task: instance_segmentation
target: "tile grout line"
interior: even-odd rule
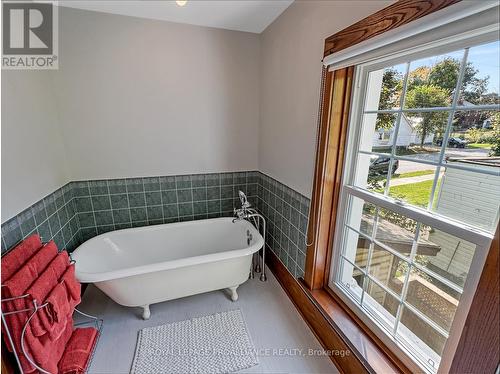
[[[131,226],[132,224],[131,213],[131,209],[129,196],[128,185],[126,178],[125,180],[125,188],[127,197],[128,213],[130,224]],[[121,224],[126,224],[124,223],[118,223]]]
[[[295,253],[295,249],[297,249],[297,259],[300,254],[304,255],[300,248],[290,237],[290,231],[288,230],[288,235],[284,233],[282,225],[280,227],[276,226],[280,236],[284,236],[287,240],[287,248],[282,247],[278,240],[276,240],[275,235],[268,233],[270,237],[270,242],[272,243],[276,242],[286,256],[287,268],[296,278],[298,276],[297,271],[297,267],[303,274],[303,270],[296,260],[295,261],[290,250],[290,245],[293,245],[292,251]],[[280,220],[284,220],[285,224],[289,225],[293,228],[300,234],[304,235],[299,227],[295,226],[292,222],[282,215],[280,211],[273,207],[272,201],[267,201],[264,197],[267,193],[259,194],[258,192],[258,198],[264,206],[263,208],[271,209],[271,213],[280,215]],[[294,208],[292,204],[288,203],[285,199],[280,197],[277,193],[266,187],[265,185],[270,183],[260,183],[263,192],[267,191],[272,199],[278,199],[289,205],[290,209],[293,209],[299,213],[299,225],[300,223],[300,217],[304,215],[301,210]],[[304,199],[299,193],[300,199],[297,199],[300,205]],[[282,186],[276,185],[273,187],[281,189],[281,186],[288,187],[278,182]],[[273,249],[274,243],[269,248],[276,253]],[[268,214],[267,219],[270,221]],[[281,262],[283,262],[281,258],[279,258]],[[292,191],[296,193],[293,189]]]
[[[160,177],[156,177],[158,178],[158,184],[160,188],[160,192],[159,190],[160,196],[160,200],[162,208],[161,210],[162,212],[162,221],[165,222],[165,213],[163,207],[164,206],[163,201],[163,194],[161,190],[161,182]]]
[[[92,213],[94,221],[95,231],[97,235],[97,224],[95,215],[95,211],[94,209],[92,195],[90,189],[90,182],[87,182],[87,186],[89,193],[90,202],[92,209]]]
[[[146,211],[147,217],[146,223],[150,224],[148,208],[152,207],[161,208],[161,221],[174,220],[196,219],[216,215],[221,215],[232,213],[223,207],[222,201],[232,200],[231,206],[237,203],[236,188],[243,187],[250,198],[254,200],[256,206],[268,211],[266,218],[272,223],[267,227],[277,230],[279,236],[283,237],[286,245],[280,248],[291,259],[289,267],[296,265],[300,268],[297,259],[304,254],[300,244],[304,243],[304,234],[300,227],[306,227],[307,216],[303,213],[309,209],[308,199],[296,191],[266,175],[258,171],[200,174],[204,181],[196,188],[202,188],[202,200],[195,201],[193,179],[191,175],[185,176],[184,180],[189,180],[186,188],[191,196],[191,200],[184,202],[191,205],[191,212],[186,215],[181,215],[178,193],[181,186],[177,183],[180,178],[172,177],[175,182],[174,190],[176,194],[175,203],[166,205],[162,191],[173,190],[169,188],[162,189],[161,176],[156,179],[160,187],[147,192],[160,192],[160,204],[148,204],[146,197],[145,178],[141,178],[145,202],[143,207]],[[71,182],[29,207],[36,230],[41,226],[48,223],[48,231],[53,239],[57,236],[68,245],[77,237],[81,229],[91,228],[79,224],[79,213],[85,213],[76,207],[76,202],[87,194],[90,200],[91,211],[95,224],[92,228],[97,232],[99,227],[110,226],[116,229],[116,223],[110,198],[117,193],[111,193],[110,180],[106,180],[107,193],[94,195],[90,190],[90,181],[85,181],[89,192],[80,197]],[[111,209],[96,209],[92,196],[107,196]],[[112,224],[101,225],[97,223],[96,214],[100,211],[110,211]],[[129,220],[124,225],[133,226],[130,203],[130,189],[125,179],[119,179],[125,183],[125,190]],[[35,217],[34,205],[40,203],[42,208],[38,212],[43,211],[47,218],[40,223]],[[168,217],[163,207],[176,204],[176,217]],[[50,224],[53,214],[58,214],[57,218],[60,227],[56,234]],[[47,200],[50,196],[55,208],[54,213],[49,216],[47,212]],[[21,224],[20,217],[16,216],[13,225],[18,228],[21,235],[25,236]],[[208,191],[210,187],[215,187],[217,198],[213,199],[208,199]],[[66,205],[59,208],[56,203],[56,197],[60,193]],[[68,241],[64,234],[68,228],[77,230]],[[233,195],[222,195],[222,187],[228,187],[233,190]],[[201,213],[195,212],[194,204],[205,203]],[[209,210],[210,201],[215,201],[216,210]],[[276,239],[274,234],[269,234],[271,246]],[[66,214],[67,222],[63,224],[61,214]],[[6,248],[6,235],[2,235],[2,242]],[[223,178],[228,173],[231,180],[229,184],[225,184],[228,180],[227,176]],[[208,176],[212,183],[209,187],[207,178]],[[70,216],[70,209],[74,209],[74,214]],[[73,197],[67,199],[68,192]],[[286,212],[291,214],[283,214],[283,206]],[[146,221],[136,221],[141,225]],[[278,217],[278,226],[274,216]],[[75,224],[71,223],[73,219]]]
[[[146,196],[145,188],[144,184],[144,180],[142,177],[141,179],[143,191],[144,202],[145,204],[146,220],[148,223],[149,225],[149,221],[148,206]],[[130,218],[132,218],[131,216],[131,214],[130,213]],[[132,224],[132,219],[131,220],[131,226]]]
[[[110,206],[111,216],[112,221],[113,229],[116,230],[116,225],[113,212],[112,211],[111,193],[110,190],[109,186],[109,182],[110,181],[106,180],[106,185],[108,192],[108,198]],[[97,225],[97,222],[96,223]]]
[[[43,199],[44,209],[45,207],[47,217],[46,220],[41,223],[40,225],[44,223],[43,222],[47,222],[50,234],[52,239],[55,236],[52,233],[52,229],[49,221],[50,217],[48,214],[48,212],[46,206],[45,198]],[[51,216],[54,214],[55,214],[54,212]]]

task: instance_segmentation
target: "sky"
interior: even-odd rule
[[[480,45],[470,48],[468,58],[468,62],[472,63],[475,69],[479,70],[477,77],[482,78],[489,76],[488,88],[487,92],[489,93],[493,92],[498,93],[500,92],[500,41]],[[464,49],[454,52],[414,61],[411,62],[410,71],[422,66],[431,66],[448,57],[454,58],[460,60],[463,58]],[[403,64],[393,67],[397,70],[403,73],[405,69],[405,65]]]
[[[481,45],[470,49],[468,59],[479,71],[478,77],[482,78],[488,75],[490,76],[488,90],[490,92],[494,92],[499,93],[500,79],[500,50],[499,48],[500,42],[498,41],[492,43]]]

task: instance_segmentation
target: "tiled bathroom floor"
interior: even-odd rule
[[[239,308],[243,313],[255,347],[262,352],[265,348],[289,350],[301,348],[304,353],[310,349],[321,350],[321,345],[307,326],[272,274],[268,271],[268,280],[265,284],[256,278],[248,281],[238,289],[239,297],[238,302],[232,302],[224,291],[217,291],[152,305],[150,321],[143,321],[140,317],[140,309],[123,307],[115,303],[93,285],[87,288],[82,303],[78,308],[82,311],[104,318],[103,332],[90,368],[89,373],[129,373],[134,354],[138,331],[143,328]],[[258,356],[259,364],[242,372],[248,373],[339,373],[328,357],[315,355],[288,355],[279,353],[271,356],[263,355]]]

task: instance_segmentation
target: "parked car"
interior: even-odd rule
[[[387,174],[390,164],[390,157],[381,156],[377,156],[373,155],[375,156],[371,156],[370,160],[369,173],[372,175],[377,175]],[[394,160],[392,167],[392,175],[395,173],[399,165],[399,160]]]
[[[453,148],[465,148],[467,144],[467,142],[466,141],[456,137],[450,137],[448,140],[448,147]],[[441,146],[444,139],[440,138],[436,140],[436,145]]]

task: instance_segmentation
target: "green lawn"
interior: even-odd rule
[[[414,177],[418,176],[434,174],[435,171],[433,170],[418,170],[420,171],[409,172],[400,174],[396,174],[392,177],[393,179],[398,178],[403,178]]]
[[[471,143],[467,145],[468,148],[479,149],[491,149],[492,145],[493,144],[485,143]]]
[[[391,187],[389,191],[389,195],[396,198],[399,198],[413,205],[424,207],[427,207],[429,201],[430,193],[432,188],[433,180],[430,180],[421,182],[408,184]],[[440,179],[436,190],[435,199],[436,200],[438,194],[439,188],[441,181]]]

